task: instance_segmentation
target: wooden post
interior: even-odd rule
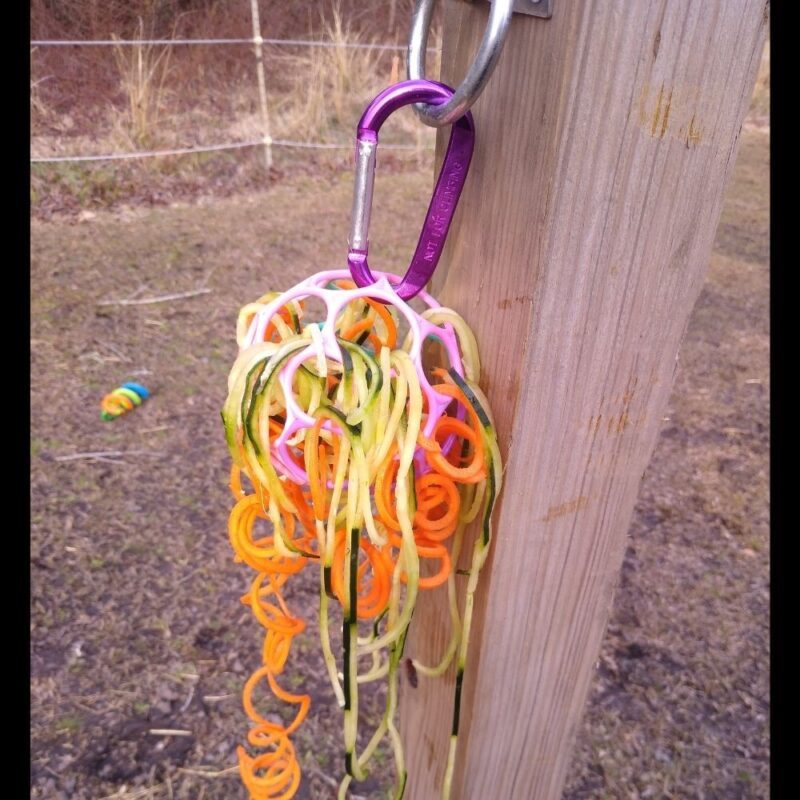
[[[462,314],[477,334],[484,370],[482,381],[496,414],[506,473],[490,559],[481,576],[465,678],[453,800],[559,800],[609,611],[640,481],[654,447],[671,387],[679,346],[692,308],[700,292],[769,20],[766,0],[556,0],[550,21],[515,14],[498,68],[473,110],[478,133],[473,165],[433,288],[436,297]],[[416,800],[439,798],[446,756],[453,694],[451,683],[420,678],[416,689],[404,684],[400,714],[410,776],[406,796]],[[442,80],[454,86],[465,72],[487,23],[488,3],[449,0],[445,10]],[[447,643],[448,615],[444,596],[422,592],[406,653],[433,663]],[[448,135],[439,134],[439,160]]]
[[[256,69],[259,93],[259,100],[261,115],[265,165],[265,169],[268,176],[273,162],[271,147],[272,143],[266,87],[265,69],[263,54],[263,41],[259,15],[258,0],[251,0],[251,17],[254,41],[254,52],[256,63]]]

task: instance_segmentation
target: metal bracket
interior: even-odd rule
[[[518,13],[543,18],[548,18],[552,17],[554,0],[514,0],[513,13]]]

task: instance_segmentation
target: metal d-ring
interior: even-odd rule
[[[368,286],[376,282],[368,266],[368,235],[374,184],[378,131],[390,114],[401,107],[414,103],[445,103],[454,97],[453,90],[443,84],[425,80],[412,80],[394,84],[377,95],[367,108],[358,124],[356,147],[356,167],[348,261],[351,274],[358,287]],[[474,144],[474,125],[471,114],[467,112],[453,123],[449,142],[414,255],[403,279],[392,288],[404,301],[414,297],[428,282],[438,262],[468,171]]]
[[[440,105],[416,104],[414,108],[419,118],[428,126],[439,127],[452,123],[468,111],[482,92],[498,61],[512,15],[514,0],[493,0],[486,30],[477,52],[464,78],[449,101]],[[425,58],[429,29],[435,0],[417,0],[413,14],[408,53],[408,78],[414,80],[425,79]]]

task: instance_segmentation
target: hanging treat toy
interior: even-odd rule
[[[443,103],[454,95],[445,85],[418,79],[393,85],[377,96],[359,121],[349,269],[318,272],[282,294],[271,292],[241,310],[236,327],[240,353],[230,373],[222,417],[233,462],[230,485],[236,502],[229,518],[229,537],[237,558],[258,573],[242,599],[266,630],[261,666],[244,685],[243,705],[253,725],[246,738],[252,750],[238,747],[241,777],[253,800],[288,800],[296,793],[302,775],[291,737],[309,712],[310,696],[288,691],[282,678],[293,638],[305,629],[305,622],[290,611],[283,593],[290,576],[312,563],[319,568],[319,632],[328,676],[343,714],[345,766],[338,797],[345,799],[350,782],[364,780],[377,747],[387,735],[393,748],[396,770],[394,798],[402,797],[406,781],[403,751],[395,721],[402,650],[416,603],[437,586],[448,593],[452,634],[439,663],[431,666],[405,659],[409,676],[441,677],[456,660],[454,719],[442,796],[449,796],[455,760],[461,688],[468,647],[474,594],[491,539],[491,515],[501,482],[501,461],[488,402],[479,387],[480,368],[475,338],[463,319],[422,290],[436,266],[468,170],[475,131],[469,112],[456,121],[415,254],[405,277],[370,270],[367,260],[367,238],[379,128],[395,109],[413,102]],[[360,688],[373,680],[387,683],[384,715],[363,750],[357,751]],[[467,525],[482,516],[473,548],[462,612],[454,576]],[[265,686],[291,709],[286,723],[260,713],[252,697]],[[336,659],[330,634],[333,617],[341,614],[342,656]],[[305,319],[310,300],[326,309],[320,318]],[[417,313],[408,302],[416,296],[424,309]]]
[[[136,383],[128,382],[106,395],[101,402],[101,420],[110,421],[140,405],[150,394],[146,388]]]

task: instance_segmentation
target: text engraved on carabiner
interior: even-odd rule
[[[456,161],[448,165],[448,172],[444,186],[437,192],[428,217],[428,234],[423,257],[424,261],[433,261],[440,247],[440,241],[446,233],[453,214],[458,195],[458,191],[463,180],[462,174],[464,167],[462,162]]]

